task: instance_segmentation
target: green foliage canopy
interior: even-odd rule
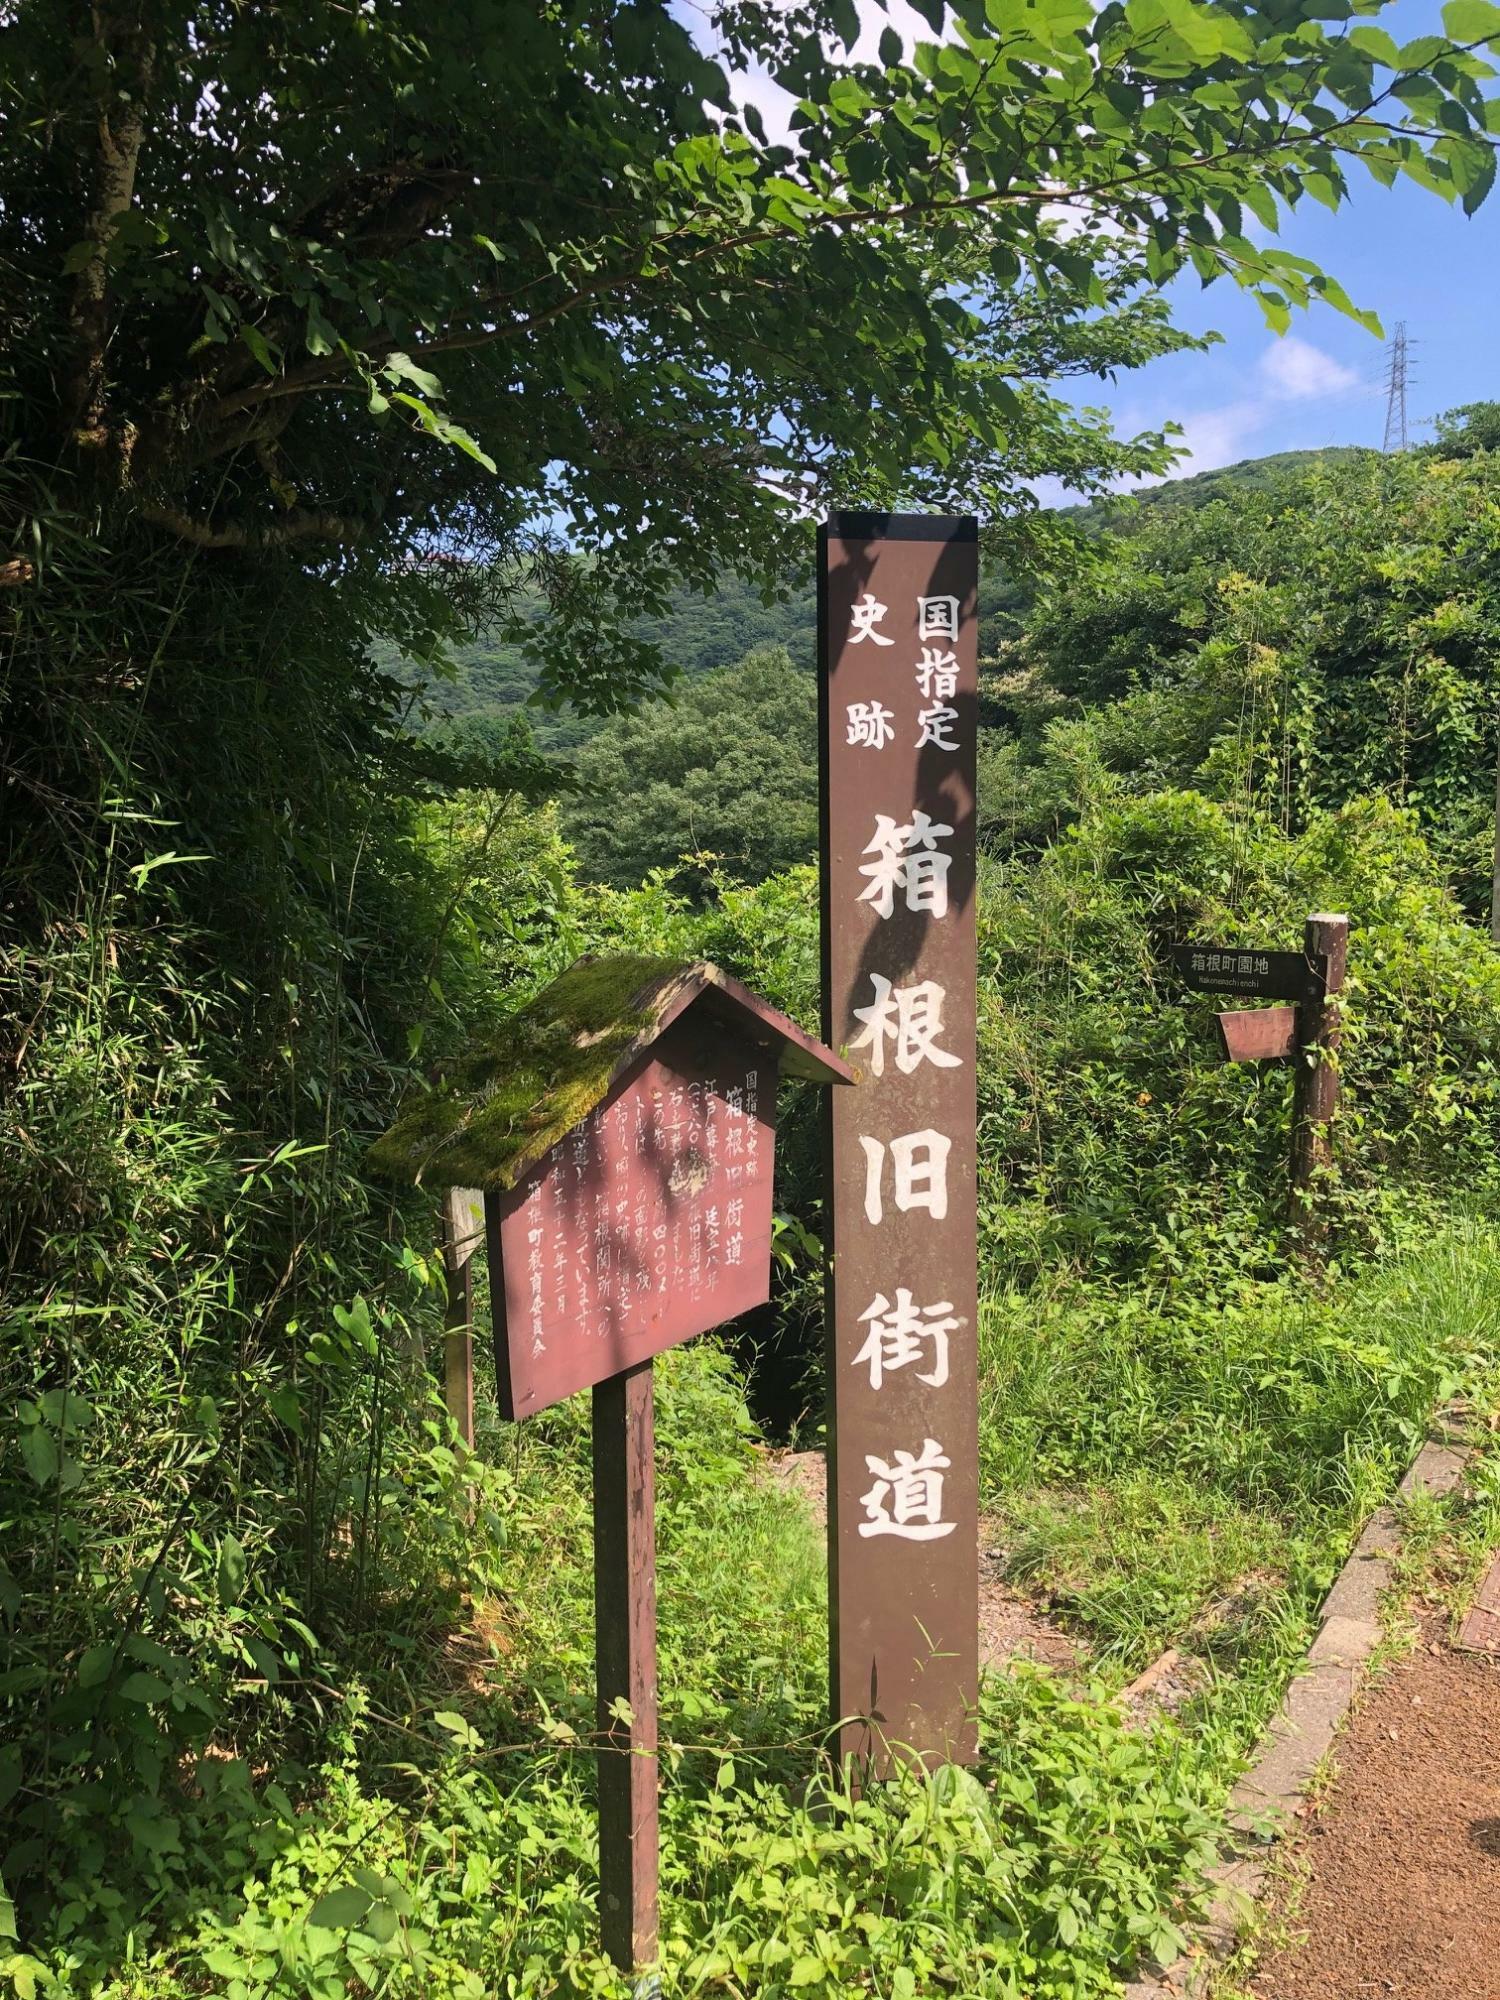
[[[785,9],[729,0],[713,16],[723,60],[707,56],[661,0],[458,0],[439,8],[110,0],[60,35],[53,5],[23,0],[4,44],[7,198],[0,225],[14,443],[36,463],[197,550],[366,548],[382,559],[524,552],[552,607],[538,639],[556,685],[608,708],[652,676],[649,653],[599,638],[613,603],[650,610],[669,576],[696,580],[785,558],[799,509],[831,493],[1003,513],[1024,502],[1024,479],[1077,451],[1078,420],[1028,378],[1039,342],[1057,353],[1092,314],[1126,360],[1162,328],[1131,296],[1187,267],[1250,287],[1275,326],[1312,299],[1354,310],[1333,278],[1246,233],[1246,212],[1267,228],[1304,196],[1337,207],[1352,165],[1476,205],[1494,174],[1482,47],[1500,28],[1486,0],[1454,0],[1450,30],[1404,46],[1324,0],[1111,0],[923,0],[936,39],[906,61],[889,33],[874,64],[848,58],[858,22],[849,0],[801,0]],[[729,72],[753,58],[797,101],[792,145],[772,144]],[[573,547],[539,521],[570,523]]]
[[[686,681],[673,704],[653,703],[636,716],[614,718],[576,755],[571,791],[562,803],[562,822],[587,874],[621,888],[633,887],[655,868],[676,873],[682,856],[712,857],[688,865],[688,880],[701,882],[714,861],[741,879],[754,880],[813,856],[817,840],[816,686],[814,675],[778,648],[753,654],[736,667]]]

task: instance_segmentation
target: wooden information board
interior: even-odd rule
[[[769,1298],[777,1054],[689,1014],[663,1032],[645,1065],[626,1078],[510,1190],[487,1201],[491,1231],[498,1230],[495,1346],[499,1402],[506,1419],[523,1419],[577,1391],[635,1366]]]
[[[472,1438],[471,1296],[472,1202],[466,1181],[481,1179],[500,1402],[506,1418],[523,1418],[591,1386],[594,1526],[600,1939],[619,1967],[641,1974],[658,1957],[658,1757],[653,1357],[769,1298],[776,1090],[779,1074],[827,1085],[853,1083],[853,1071],[791,1020],[715,966],[624,955],[582,958],[516,1012],[499,1044],[480,1044],[409,1106],[370,1151],[382,1171],[448,1188],[445,1230],[449,1267],[447,1371],[450,1405],[466,1443]],[[660,1990],[647,1973],[633,1991]]]
[[[831,1694],[843,1751],[879,1774],[900,1759],[972,1761],[976,1753],[977,1657],[976,935],[977,533],[973,519],[840,514],[819,533],[824,1039],[858,1068],[857,1088],[830,1094],[829,1467]]]

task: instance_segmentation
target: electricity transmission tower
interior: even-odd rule
[[[1406,323],[1400,320],[1395,326],[1393,337],[1387,348],[1387,403],[1382,451],[1388,453],[1393,450],[1404,451],[1408,446],[1407,396],[1409,377],[1409,346]]]

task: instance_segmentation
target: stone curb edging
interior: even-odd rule
[[[1195,1947],[1168,1967],[1153,1969],[1125,1987],[1125,2000],[1198,2000],[1216,1963],[1230,1952],[1265,1881],[1272,1848],[1287,1830],[1342,1725],[1368,1661],[1381,1639],[1379,1608],[1401,1540],[1398,1512],[1384,1505],[1372,1514],[1319,1612],[1319,1628],[1307,1656],[1307,1671],[1293,1680],[1251,1766],[1230,1795],[1232,1839],[1209,1874],[1218,1890],[1206,1921],[1197,1929]],[[1441,1498],[1458,1485],[1471,1452],[1459,1442],[1464,1406],[1449,1404],[1437,1413],[1431,1433],[1397,1489],[1400,1500],[1420,1492]]]

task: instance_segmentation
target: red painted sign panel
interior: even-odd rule
[[[1292,1055],[1296,1045],[1297,1009],[1291,1005],[1224,1012],[1217,1016],[1226,1057],[1233,1062],[1282,1060]]]
[[[690,1012],[665,1030],[641,1064],[508,1192],[485,1197],[495,1308],[497,1374],[502,1415],[521,1419],[726,1321],[769,1298],[777,1051]]]
[[[976,1753],[978,1581],[977,1515],[976,958],[977,536],[973,520],[838,515],[820,535],[820,621],[823,796],[824,1039],[859,1068],[856,1087],[830,1097],[831,1197],[829,1331],[832,1700],[844,1751],[880,1772],[899,1759],[972,1761]]]

